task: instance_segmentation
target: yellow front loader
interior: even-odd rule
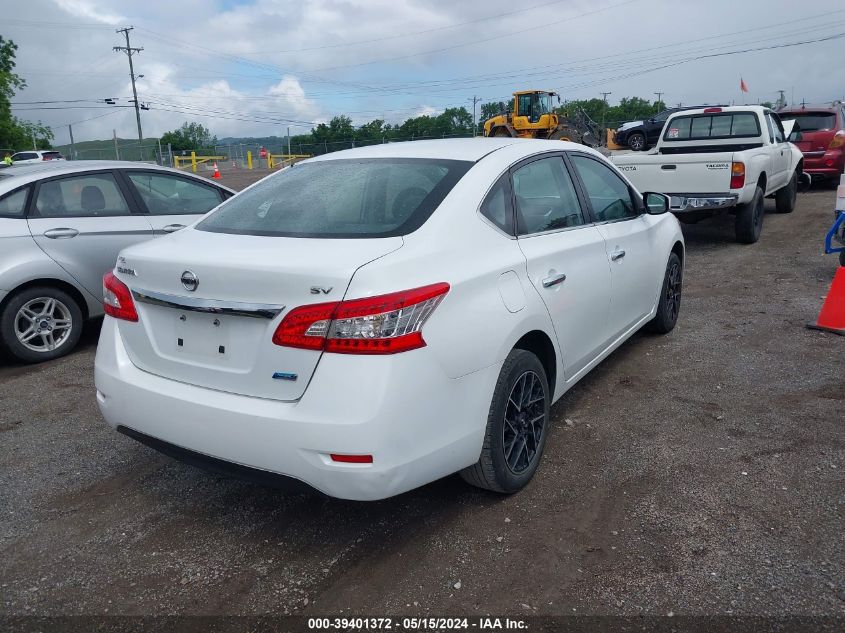
[[[512,137],[546,139],[571,141],[592,147],[596,147],[602,144],[601,135],[597,126],[582,110],[573,117],[565,117],[555,113],[553,103],[555,96],[559,104],[560,100],[559,94],[548,91],[531,90],[515,92],[512,106],[508,112],[501,113],[485,121],[484,126],[484,136],[493,137]]]

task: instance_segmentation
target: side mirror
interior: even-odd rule
[[[643,202],[647,213],[653,215],[660,215],[668,212],[670,207],[670,197],[664,194],[653,192],[647,192],[643,194]]]

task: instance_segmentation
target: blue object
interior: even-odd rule
[[[837,216],[833,225],[826,235],[825,240],[825,253],[828,254],[845,252],[845,211],[837,211]],[[843,246],[833,246],[834,239]]]
[[[295,381],[298,379],[298,375],[294,373],[280,372],[275,372],[272,377],[273,379],[280,380]]]

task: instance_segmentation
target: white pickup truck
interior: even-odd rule
[[[775,197],[777,213],[789,213],[794,209],[799,179],[805,183],[802,152],[787,140],[789,134],[775,112],[761,106],[734,106],[730,107],[712,107],[676,112],[667,119],[655,148],[647,154],[615,154],[610,159],[639,190],[661,192],[671,196],[670,210],[683,222],[693,223],[717,213],[728,211],[736,215],[736,240],[743,243],[754,243],[759,239],[764,215],[764,197]]]

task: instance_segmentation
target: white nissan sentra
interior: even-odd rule
[[[125,249],[104,281],[106,315],[96,356],[97,401],[107,422],[127,435],[186,461],[240,475],[299,481],[334,497],[372,501],[395,495],[458,471],[471,484],[511,494],[527,484],[537,469],[550,428],[549,406],[643,325],[665,334],[674,328],[680,307],[684,246],[681,232],[663,194],[640,194],[601,154],[571,142],[507,139],[421,141],[365,147],[314,158],[274,174],[231,198],[194,225],[171,235]]]

